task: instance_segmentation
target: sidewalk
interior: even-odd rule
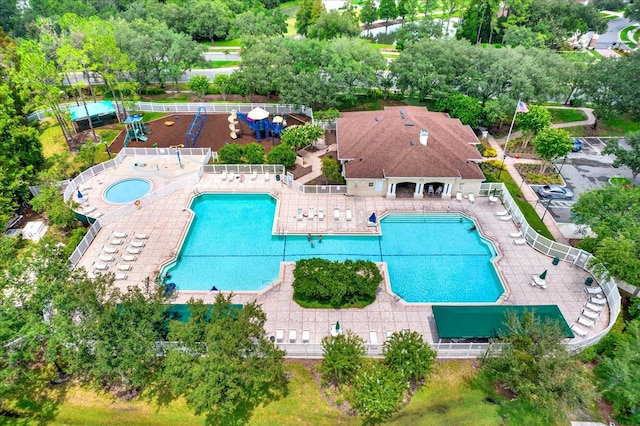
[[[539,197],[530,186],[525,184],[516,167],[518,163],[535,164],[540,164],[541,160],[525,159],[518,159],[505,155],[503,147],[507,137],[496,139],[489,134],[487,140],[496,151],[498,159],[505,158],[504,163],[507,171],[519,186],[523,193],[525,200],[533,205],[540,218],[544,216],[544,223],[557,241],[568,245],[568,239],[562,234],[552,214],[545,214],[545,207],[539,202]],[[587,116],[587,120],[565,123],[556,123],[551,125],[552,128],[560,128],[591,125],[595,122],[595,117],[591,108],[575,108],[584,112]],[[522,132],[511,132],[510,141],[522,136]],[[550,108],[567,109],[571,107],[552,107]]]

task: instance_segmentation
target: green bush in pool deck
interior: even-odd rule
[[[362,307],[372,303],[375,299],[376,291],[382,280],[382,275],[374,262],[359,260],[353,261],[335,262],[317,258],[299,260],[294,271],[293,294],[294,300],[304,307],[327,308],[354,307]]]

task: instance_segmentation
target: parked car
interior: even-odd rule
[[[539,187],[537,191],[541,198],[556,199],[572,199],[574,195],[572,191],[568,188],[557,185],[546,185]]]
[[[579,140],[574,138],[572,148],[572,152],[580,152],[582,149],[582,141]]]

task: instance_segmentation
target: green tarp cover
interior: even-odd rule
[[[87,118],[87,109],[89,113],[89,116],[94,117],[107,114],[112,114],[116,112],[116,111],[111,101],[103,101],[95,103],[87,103],[86,106],[82,105],[70,108],[71,118],[72,121],[82,120]]]
[[[558,321],[566,337],[573,338],[574,335],[559,309],[556,305],[492,306],[432,306],[439,337],[443,339],[460,338],[488,338],[497,337],[500,331],[506,331],[505,321],[507,312],[514,312],[520,316],[525,313],[533,313],[542,319],[543,324],[549,319]]]

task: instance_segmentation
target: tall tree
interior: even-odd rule
[[[572,140],[566,130],[554,128],[546,128],[539,132],[534,138],[532,142],[536,150],[537,155],[543,160],[540,169],[540,173],[544,173],[548,165],[559,158],[566,155],[571,152],[572,146]]]
[[[640,131],[630,133],[625,136],[625,142],[630,148],[629,150],[622,146],[621,146],[618,139],[610,139],[606,144],[603,154],[612,154],[616,156],[613,164],[614,167],[625,166],[629,167],[632,173],[632,181],[634,183],[640,171]]]
[[[190,317],[187,323],[171,322],[169,339],[177,343],[169,349],[166,360],[165,381],[176,395],[182,395],[197,414],[204,414],[210,424],[226,424],[248,418],[255,407],[282,396],[286,389],[283,365],[283,352],[264,336],[265,315],[261,307],[253,302],[240,307],[231,304],[231,297],[218,294],[214,305],[209,307],[200,302],[189,301]]]
[[[361,31],[356,18],[351,13],[345,12],[333,11],[322,13],[315,23],[308,27],[308,36],[317,36],[321,40],[325,40],[340,37],[357,37]]]
[[[398,15],[398,11],[396,5],[395,0],[380,0],[379,8],[378,9],[379,18],[385,20],[385,31],[389,30],[388,29],[389,21],[390,20],[396,19]]]
[[[313,25],[323,12],[327,12],[321,0],[302,0],[296,16],[296,30],[301,35],[308,35],[308,28]]]
[[[198,0],[190,4],[189,34],[196,40],[207,40],[214,44],[216,38],[223,39],[227,36],[233,18],[233,14],[224,1],[218,0]]]
[[[544,106],[532,105],[528,105],[528,113],[518,114],[516,118],[516,123],[519,130],[523,132],[524,136],[524,146],[533,138],[544,130],[549,128],[552,122],[552,117],[550,112]]]
[[[376,8],[374,0],[365,0],[365,1],[359,15],[360,21],[364,24],[366,29],[369,30],[372,23],[378,19],[378,9]]]

